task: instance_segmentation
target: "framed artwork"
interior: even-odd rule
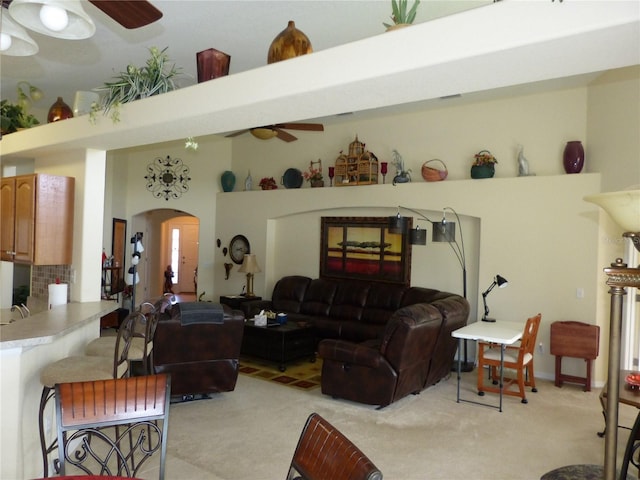
[[[117,281],[112,281],[112,293],[118,293],[124,290],[125,285],[124,276],[126,270],[125,259],[127,240],[127,236],[126,232],[127,228],[127,221],[123,219],[113,218],[112,229],[112,252],[114,264],[113,266],[117,266],[121,267]]]
[[[410,285],[411,251],[408,235],[388,232],[388,217],[321,217],[321,244],[320,277],[327,278],[359,279],[406,285]],[[410,229],[412,225],[412,219],[408,218]]]

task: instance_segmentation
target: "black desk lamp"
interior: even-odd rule
[[[489,313],[489,309],[486,302],[486,298],[488,295],[496,285],[500,288],[504,288],[508,283],[506,279],[500,275],[496,275],[494,280],[487,290],[482,293],[483,302],[484,306],[484,314],[481,321],[490,322],[494,322],[497,320],[494,318],[488,318]]]

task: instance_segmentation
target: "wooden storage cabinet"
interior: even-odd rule
[[[38,265],[68,265],[72,262],[74,202],[75,178],[40,174],[1,178],[0,186],[1,214],[0,259],[8,261]]]

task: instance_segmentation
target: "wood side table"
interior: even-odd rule
[[[245,302],[249,301],[258,300],[262,300],[262,297],[256,296],[249,297],[245,295],[225,295],[220,297],[219,303],[227,305],[233,309],[241,310],[240,305]]]
[[[555,363],[555,386],[561,387],[564,381],[572,383],[584,384],[584,391],[591,391],[591,377],[593,360],[596,359],[599,353],[599,339],[600,327],[596,325],[592,325],[575,321],[558,321],[552,323],[550,329],[550,350],[551,354],[556,356]],[[562,374],[561,369],[562,357],[584,358],[586,365],[586,377],[581,377],[570,375]]]

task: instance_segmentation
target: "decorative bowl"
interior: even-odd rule
[[[626,384],[632,389],[640,389],[640,372],[633,372],[635,373],[628,374],[625,379]]]

